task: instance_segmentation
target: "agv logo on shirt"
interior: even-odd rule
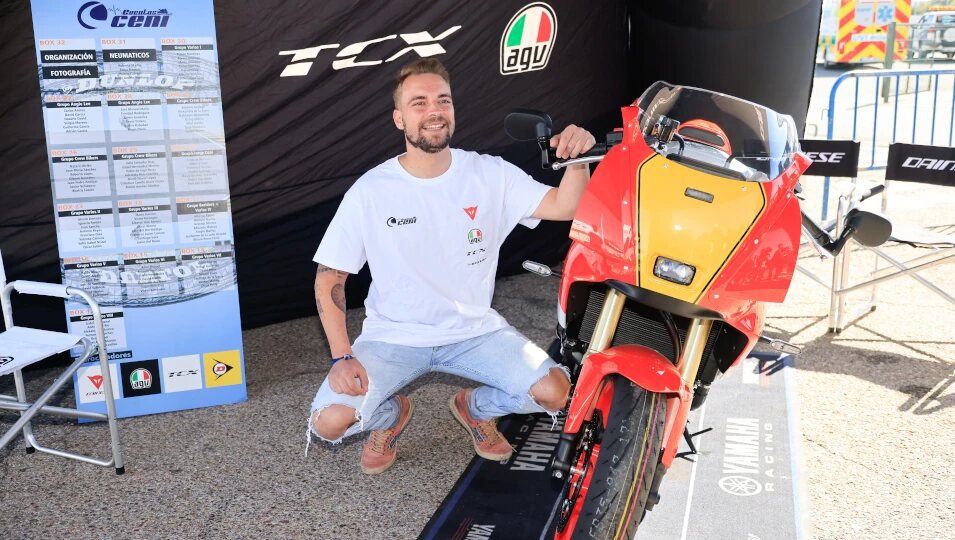
[[[471,229],[468,233],[468,240],[470,244],[474,244],[482,242],[483,238],[482,230],[478,229]]]

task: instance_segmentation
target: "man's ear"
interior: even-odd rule
[[[404,130],[404,123],[400,111],[397,109],[393,109],[393,120],[396,126],[400,130]]]

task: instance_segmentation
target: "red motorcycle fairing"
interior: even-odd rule
[[[743,244],[699,301],[699,305],[722,314],[724,321],[747,337],[748,343],[728,366],[735,366],[751,352],[763,330],[765,318],[765,302],[783,302],[794,274],[800,242],[800,213],[798,200],[793,193],[793,186],[811,162],[802,154],[798,154],[789,169],[773,181],[763,184],[768,200],[767,212],[758,219]]]
[[[570,404],[564,428],[564,433],[575,433],[579,431],[583,423],[591,418],[595,404],[604,380],[611,375],[618,374],[650,392],[670,395],[670,411],[688,411],[689,407],[675,407],[676,403],[691,400],[691,390],[673,364],[657,351],[645,346],[635,345],[620,345],[588,356],[581,369]],[[675,455],[682,429],[674,430],[674,426],[682,426],[686,421],[685,413],[682,418],[674,418],[674,422],[667,421],[663,438],[665,447],[663,462],[665,466],[669,466]]]

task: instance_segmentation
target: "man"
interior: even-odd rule
[[[496,428],[496,418],[511,413],[547,412],[555,416],[566,404],[570,384],[566,372],[490,307],[500,247],[509,232],[519,223],[534,228],[540,219],[571,220],[590,176],[587,165],[568,166],[558,189],[541,184],[501,158],[449,148],[455,121],[448,72],[437,59],[420,59],[400,69],[395,85],[393,121],[406,138],[406,152],[368,171],[348,190],[313,259],[318,263],[315,288],[317,308],[330,345],[333,366],[312,402],[309,432],[332,444],[361,431],[371,431],[361,455],[361,469],[370,475],[386,471],[395,461],[397,438],[410,420],[413,408],[409,398],[395,393],[414,379],[433,370],[454,374],[482,383],[478,388],[461,390],[449,400],[450,412],[470,432],[476,452],[487,459],[506,460],[514,450]],[[366,303],[366,318],[360,335],[352,345],[346,332],[344,284],[348,275],[357,273],[367,261],[373,279]],[[559,158],[572,158],[592,148],[595,137],[579,127],[569,126],[550,140]]]

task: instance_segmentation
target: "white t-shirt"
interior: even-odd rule
[[[452,148],[450,168],[439,177],[424,180],[411,176],[394,157],[366,173],[347,191],[313,258],[316,263],[354,274],[367,262],[372,276],[362,333],[356,341],[379,341],[408,346],[438,346],[461,341],[508,326],[505,320],[491,306],[500,246],[518,223],[534,228],[540,221],[531,217],[550,187],[536,181],[520,169],[500,158]]]

